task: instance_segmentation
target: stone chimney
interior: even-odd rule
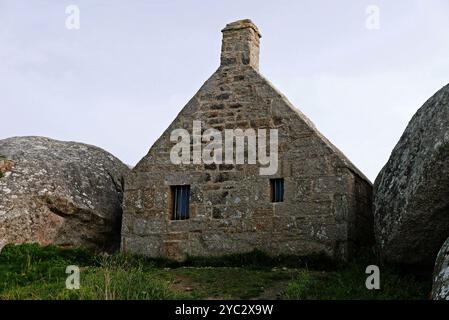
[[[255,24],[250,19],[246,19],[230,23],[222,30],[223,35],[221,57],[221,66],[229,67],[247,65],[251,66],[257,70],[259,69],[259,45],[261,36]]]

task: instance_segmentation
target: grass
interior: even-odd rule
[[[53,246],[43,247],[33,244],[28,244],[17,246],[6,246],[0,255],[0,299],[98,299],[102,300],[119,299],[173,299],[179,296],[170,291],[167,282],[154,278],[151,273],[143,271],[142,265],[135,259],[128,260],[126,256],[118,255],[109,257],[95,256],[81,249],[61,249]],[[81,286],[79,290],[69,290],[65,288],[65,281],[68,276],[65,272],[67,265],[75,265],[81,268]],[[179,298],[183,297],[180,293]]]
[[[186,291],[191,293],[191,297],[197,299],[251,299],[259,297],[264,294],[265,290],[273,286],[280,281],[290,281],[295,278],[296,272],[291,270],[280,270],[274,271],[264,268],[259,269],[236,267],[183,267],[174,269],[163,269],[153,273],[157,277],[166,278],[171,280],[173,284],[172,288],[176,290]]]
[[[298,300],[307,299],[317,299],[336,300],[347,299],[370,300],[421,300],[429,298],[430,284],[426,281],[417,279],[409,275],[401,276],[388,270],[381,272],[380,290],[367,290],[365,286],[365,281],[367,276],[364,272],[363,266],[355,264],[346,269],[327,273],[309,272],[301,272],[295,280],[289,283],[285,291],[284,298]]]
[[[33,244],[18,245],[7,245],[0,254],[0,299],[82,299],[119,300],[164,299],[361,299],[427,299],[430,288],[430,282],[387,269],[381,268],[381,290],[368,291],[365,287],[367,261],[357,261],[347,265],[336,265],[322,256],[302,258],[292,256],[270,257],[259,251],[249,253],[207,258],[191,257],[182,263],[161,259],[152,259],[129,255],[117,254],[110,256],[95,255],[80,249],[64,249],[53,246],[43,247]],[[64,271],[68,265],[76,265],[81,269],[80,290],[69,290],[65,288],[65,282],[68,275]]]

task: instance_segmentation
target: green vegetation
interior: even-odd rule
[[[144,272],[138,259],[129,260],[126,256],[119,255],[106,257],[92,255],[82,249],[62,249],[54,246],[42,247],[32,244],[5,247],[0,255],[0,299],[170,299],[179,297],[169,290],[168,282],[154,278],[150,272]],[[75,265],[81,268],[81,286],[79,290],[65,290],[65,281],[68,276],[65,272],[67,265]]]
[[[380,290],[366,290],[365,281],[368,275],[364,273],[366,265],[353,264],[347,268],[327,273],[309,272],[301,272],[295,280],[289,283],[285,291],[285,299],[325,299],[329,300],[354,299],[408,300],[423,299],[428,299],[430,288],[429,282],[417,279],[409,275],[403,276],[395,274],[388,270],[381,272]]]
[[[360,261],[343,266],[333,265],[327,258],[319,256],[302,258],[292,256],[270,257],[259,251],[249,253],[210,258],[189,258],[183,263],[162,259],[151,259],[121,254],[106,256],[95,255],[80,249],[63,249],[52,246],[42,247],[32,244],[18,246],[10,245],[5,247],[0,254],[0,299],[244,299],[426,299],[430,288],[429,282],[381,269],[381,290],[368,291],[365,287],[365,269],[367,264]],[[69,290],[65,288],[66,275],[65,270],[68,265],[76,265],[81,269],[80,290]]]

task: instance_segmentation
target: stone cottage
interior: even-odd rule
[[[297,109],[259,73],[259,43],[261,36],[256,26],[249,19],[229,23],[222,31],[223,35],[220,66],[181,111],[171,125],[154,144],[147,155],[138,163],[126,180],[121,247],[123,251],[146,255],[182,259],[188,255],[195,256],[217,255],[245,252],[258,249],[272,255],[286,254],[305,255],[316,253],[324,253],[336,259],[347,260],[356,248],[372,240],[373,219],[371,209],[372,184],[347,158],[318,131],[310,120]],[[278,150],[276,170],[266,175],[260,170],[265,164],[249,162],[250,138],[245,139],[245,162],[193,161],[191,152],[180,163],[173,160],[173,150],[177,143],[173,138],[173,132],[202,132],[215,128],[215,133],[231,129],[247,130],[277,132],[277,149],[272,148],[276,143],[275,139],[258,139],[257,144],[262,146],[269,140],[266,150]],[[205,145],[204,135],[202,140],[188,137],[188,151],[195,153],[195,148]],[[212,160],[219,160],[227,150],[218,148]],[[240,153],[233,150],[231,156]],[[195,123],[202,126],[195,129]]]

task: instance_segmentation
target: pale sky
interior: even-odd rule
[[[141,159],[182,108],[219,65],[221,30],[227,23],[244,18],[251,18],[261,31],[260,71],[298,108],[310,118],[321,132],[340,149],[373,181],[385,163],[411,117],[428,98],[449,81],[449,0],[423,0],[369,1],[357,0],[335,1],[314,0],[304,1],[124,1],[0,0],[0,139],[13,136],[36,135],[97,145],[112,153],[127,164],[134,165]],[[66,29],[66,6],[73,4],[80,8],[80,30]],[[379,7],[379,30],[373,30],[366,27],[368,5]]]

